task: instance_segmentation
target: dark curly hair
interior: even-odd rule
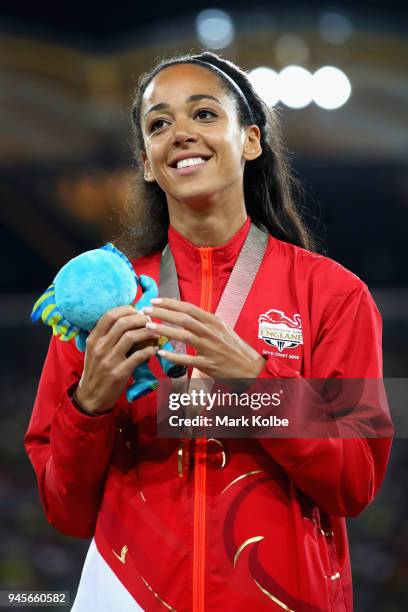
[[[281,139],[279,122],[276,110],[268,108],[254,90],[245,72],[230,61],[226,60],[211,52],[197,54],[179,55],[161,60],[148,72],[141,75],[131,113],[135,142],[135,157],[137,172],[130,194],[121,224],[122,230],[115,243],[131,257],[146,255],[162,249],[166,244],[169,219],[165,193],[156,182],[147,182],[144,178],[143,165],[140,160],[140,153],[145,150],[140,117],[143,94],[151,81],[162,70],[173,65],[183,63],[196,63],[212,71],[219,78],[227,92],[234,98],[241,127],[255,124],[259,127],[262,153],[259,157],[245,164],[243,181],[246,211],[256,225],[262,224],[274,237],[310,250],[315,250],[315,245],[300,212],[294,203],[294,194],[299,195],[302,191],[300,183],[290,172],[286,158],[286,153]],[[240,95],[239,88],[244,95]],[[234,84],[238,85],[238,91]]]

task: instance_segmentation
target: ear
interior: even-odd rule
[[[259,157],[262,153],[262,149],[260,141],[260,128],[256,125],[252,125],[246,128],[246,132],[243,150],[243,158],[248,161],[253,160]]]
[[[140,156],[142,162],[144,166],[144,177],[145,181],[150,182],[155,182],[155,178],[151,169],[150,163],[146,154],[145,151],[142,151]]]

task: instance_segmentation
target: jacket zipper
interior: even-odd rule
[[[194,494],[193,565],[193,604],[192,608],[193,612],[204,612],[205,576],[205,532],[206,510],[206,438],[196,438],[195,445],[194,480],[195,481]],[[212,292],[212,271],[211,267],[212,249],[205,247],[200,247],[201,269],[201,288],[200,307],[205,310],[211,311]]]

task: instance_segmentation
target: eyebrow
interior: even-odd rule
[[[220,100],[213,96],[209,94],[193,94],[186,99],[187,104],[188,103],[202,100],[203,99],[210,99],[215,101],[221,105]],[[145,116],[154,111],[163,110],[167,109],[171,106],[169,104],[161,102],[161,103],[156,104],[151,107],[146,111]]]

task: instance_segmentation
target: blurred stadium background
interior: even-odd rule
[[[128,192],[133,170],[129,109],[137,77],[160,56],[205,48],[215,50],[248,70],[265,99],[278,107],[293,168],[305,187],[305,206],[322,221],[315,228],[327,254],[358,274],[371,288],[384,319],[384,364],[386,377],[406,377],[408,357],[408,279],[407,270],[408,184],[407,75],[408,53],[406,3],[331,2],[283,3],[236,0],[213,3],[180,1],[176,3],[77,3],[2,3],[0,9],[0,330],[3,349],[1,356],[0,510],[0,589],[68,589],[74,597],[87,544],[60,535],[46,523],[41,510],[33,472],[21,446],[49,338],[49,331],[31,324],[29,316],[34,299],[45,289],[61,265],[83,250],[95,247],[113,235]],[[408,450],[405,440],[396,440],[386,481],[377,499],[361,517],[349,521],[356,611],[397,612],[408,609],[408,503],[406,470]],[[315,73],[328,65],[336,70]]]

